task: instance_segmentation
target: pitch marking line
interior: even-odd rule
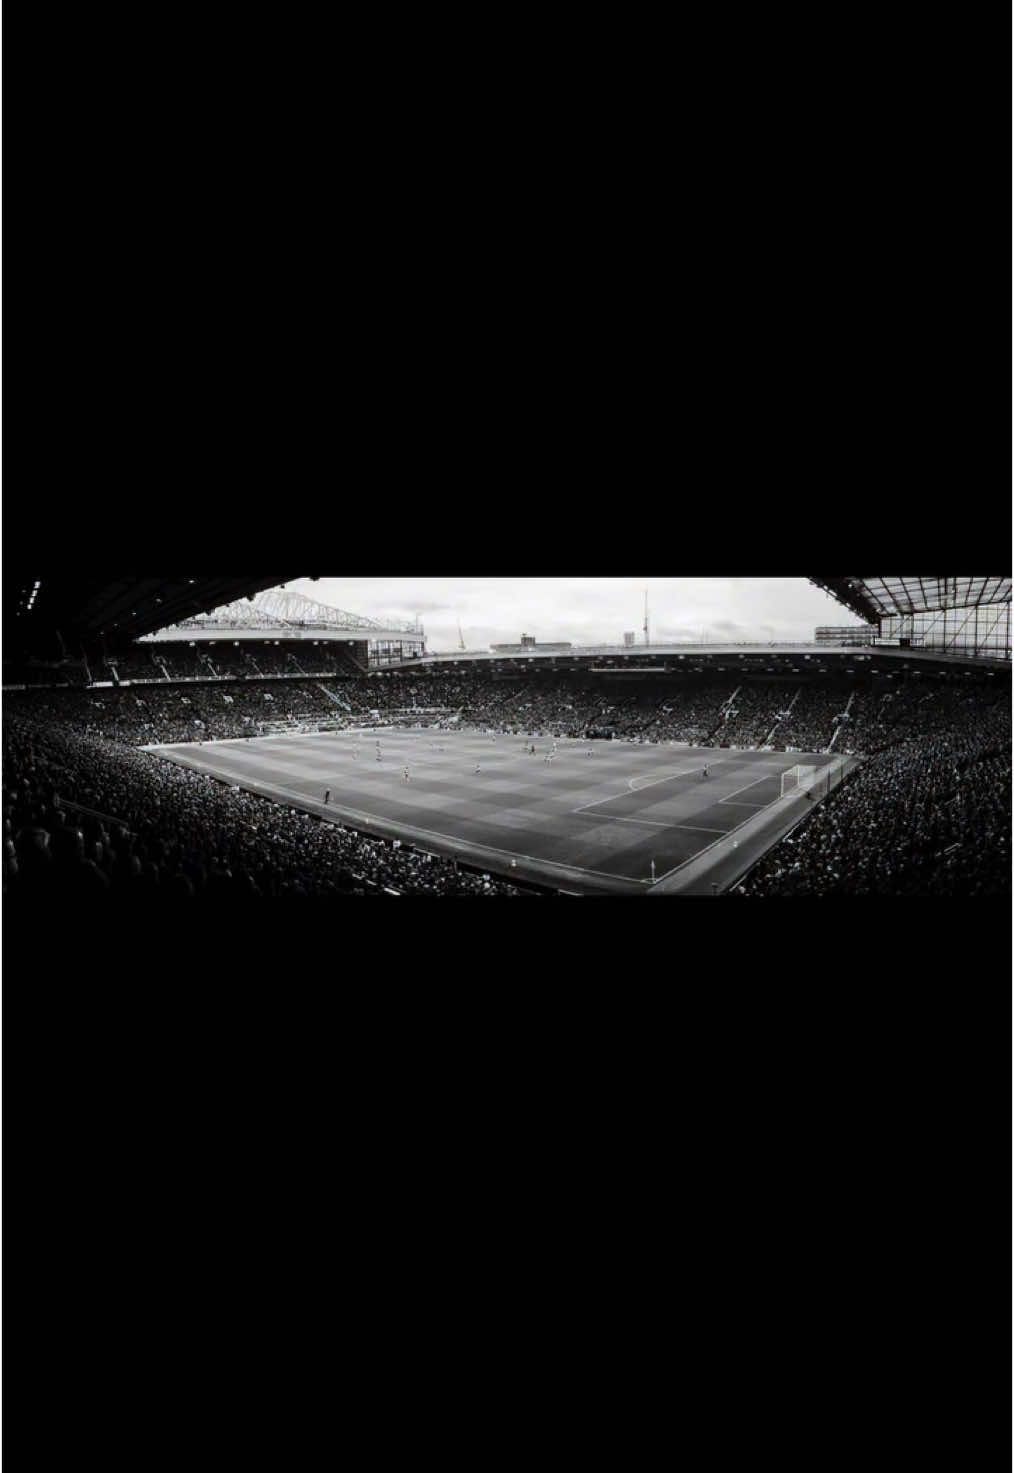
[[[628,789],[633,792],[638,792],[650,786],[660,783],[674,780],[679,777],[689,775],[694,772],[700,772],[703,765],[714,766],[720,765],[718,763],[712,764],[695,763],[692,767],[680,770],[660,778],[641,779],[637,777],[628,779]],[[602,802],[610,801],[609,799],[598,800]]]
[[[716,847],[722,841],[716,838],[711,844],[707,845],[695,855],[691,856],[686,860],[677,865],[660,877],[654,883],[656,886],[676,872]],[[747,823],[752,822],[749,816],[724,834],[723,837],[731,836]],[[776,799],[769,804],[761,805],[766,808],[773,806],[774,803],[782,800]],[[776,837],[768,847],[769,849],[773,847],[775,843],[780,842]],[[747,787],[755,785],[752,783],[747,785]],[[761,781],[765,779],[759,779],[755,781]],[[736,791],[742,791],[745,789],[735,790]],[[765,849],[765,854],[769,851]],[[720,802],[725,800],[719,800]]]
[[[695,771],[700,771],[700,763],[694,767],[668,774],[662,777],[650,779],[642,782],[640,788],[635,788],[631,785],[639,779],[633,778],[627,780],[628,789],[633,792],[638,792],[649,786],[671,781]],[[579,807],[569,812],[580,813],[588,809],[614,801],[626,795],[621,791]]]
[[[685,866],[698,859],[715,847],[721,842],[721,838],[717,838],[695,854],[689,857],[658,878],[653,884],[659,884]],[[743,820],[733,828],[722,833],[722,837],[729,837],[752,820],[748,818]],[[767,807],[771,805],[763,805]]]
[[[593,821],[600,822],[604,821],[609,823],[622,822],[646,826],[661,827],[667,829],[686,829],[698,832],[707,832],[722,835],[730,831],[707,828],[676,823],[663,823],[656,821],[645,820],[622,817],[587,815]],[[577,813],[581,810],[572,810],[572,813]]]
[[[771,772],[767,772],[761,777],[750,782],[735,790],[725,798],[717,800],[720,803],[726,803],[738,793],[746,790],[750,787],[764,781],[770,780],[778,774]],[[757,806],[767,807],[767,804]]]

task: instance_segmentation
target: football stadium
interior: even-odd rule
[[[59,896],[172,905],[208,898],[464,896],[704,898],[1010,895],[1011,800],[1010,577],[815,577],[808,582],[841,607],[841,622],[817,627],[806,642],[652,641],[646,607],[643,632],[606,645],[554,640],[430,650],[423,622],[349,611],[291,590],[291,578],[48,580],[35,571],[6,583],[3,689],[4,897],[11,905]]]

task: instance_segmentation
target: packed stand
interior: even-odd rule
[[[397,843],[359,835],[103,737],[7,712],[4,724],[4,893],[26,903],[67,899],[88,902],[106,896],[171,904],[199,897],[236,898],[322,897],[379,894],[390,888],[402,894],[514,896],[533,892],[492,877],[471,872],[444,858],[421,855]]]
[[[762,745],[782,714],[786,711],[798,688],[787,688],[784,684],[772,682],[743,682],[736,693],[731,705],[723,712],[718,725],[706,745],[748,747]]]
[[[678,741],[696,745],[705,745],[721,720],[723,706],[733,693],[734,687],[729,680],[719,682],[695,683],[674,689],[666,694],[654,717],[646,726],[643,733],[645,739],[654,742]]]
[[[855,687],[846,682],[834,682],[827,684],[806,685],[799,688],[799,694],[787,718],[776,727],[771,743],[778,748],[803,752],[824,752],[830,746],[837,727],[842,721]],[[844,751],[840,738],[835,744],[835,750]]]
[[[168,680],[253,679],[291,675],[315,676],[360,675],[362,670],[346,652],[325,642],[245,641],[213,641],[136,643],[118,651],[90,655],[88,665],[92,681],[164,681]],[[64,683],[48,674],[46,681],[36,680],[31,683]]]
[[[82,692],[5,693],[6,710],[36,715],[37,719],[66,724],[84,733],[135,745],[205,741],[257,736],[283,723],[320,722],[354,725],[357,718],[337,707],[316,684],[309,682],[265,682],[231,686],[218,685],[93,689]]]
[[[797,829],[774,847],[736,891],[745,895],[884,895],[979,896],[1011,894],[1011,727],[1009,695],[959,687],[929,691],[914,683],[879,705],[894,708],[890,725],[886,713],[870,727],[870,744],[881,747]]]

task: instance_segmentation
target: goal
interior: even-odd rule
[[[861,755],[849,756],[837,756],[825,753],[831,757],[828,761],[817,760],[810,764],[797,764],[783,771],[780,776],[780,792],[782,797],[795,795],[804,799],[808,796],[815,803],[826,797],[851,775],[865,759]]]
[[[789,768],[781,773],[781,787],[780,796],[784,797],[792,793],[804,794],[809,792],[814,800],[825,793],[827,785],[827,772],[825,768],[818,768],[812,765],[800,764]]]

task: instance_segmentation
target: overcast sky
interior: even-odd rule
[[[647,587],[651,642],[694,639],[770,642],[812,640],[817,624],[857,625],[862,621],[804,579],[751,578],[654,580],[558,578],[388,579],[324,579],[296,581],[285,586],[320,602],[377,619],[410,622],[418,614],[425,630],[427,649],[437,652],[457,648],[459,621],[467,649],[483,650],[493,643],[518,643],[523,632],[542,642],[622,643],[624,631],[636,630],[637,642],[643,642],[644,592]]]

